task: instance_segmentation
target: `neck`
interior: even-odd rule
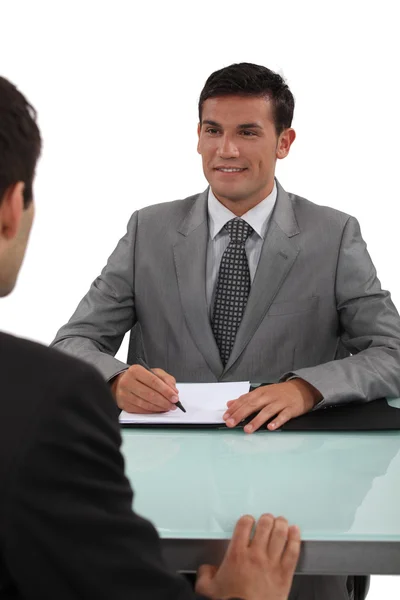
[[[259,192],[257,194],[250,197],[240,198],[231,198],[225,197],[215,193],[212,189],[214,195],[220,203],[237,216],[240,217],[253,208],[261,202],[270,195],[273,189],[274,185],[274,180],[268,188],[264,188]]]

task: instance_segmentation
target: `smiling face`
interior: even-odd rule
[[[204,175],[209,183],[214,194],[221,203],[238,216],[242,215],[267,197],[273,189],[276,159],[286,157],[295,138],[294,129],[285,129],[278,137],[274,123],[271,102],[265,98],[250,96],[223,96],[207,99],[202,106],[202,121],[198,128],[199,141],[198,150],[202,157]]]

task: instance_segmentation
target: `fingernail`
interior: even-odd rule
[[[171,410],[177,410],[178,407],[174,404],[173,405],[171,408]]]
[[[269,427],[272,429],[274,429],[276,425],[274,424],[276,423],[270,423]]]
[[[253,426],[251,425],[246,425],[245,428],[244,428],[246,432],[251,433],[253,430]]]
[[[174,396],[171,398],[171,402],[176,403],[180,400],[179,399],[178,396]]]
[[[231,418],[229,418],[226,422],[227,425],[229,426],[233,426],[234,424],[234,420]]]
[[[226,420],[228,419],[229,415],[229,413],[227,412],[223,415],[223,419]]]

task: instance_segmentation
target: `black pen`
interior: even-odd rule
[[[155,373],[152,370],[145,362],[141,357],[136,357],[137,362],[144,368],[148,371],[150,372],[157,377],[161,378]],[[175,404],[179,409],[185,413],[187,412],[179,400]]]

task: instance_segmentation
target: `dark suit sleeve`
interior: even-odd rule
[[[51,396],[36,415],[13,470],[13,476],[8,488],[4,517],[5,524],[4,559],[8,571],[23,598],[49,600],[106,599],[119,600],[132,598],[144,600],[173,599],[189,600],[195,597],[188,583],[182,578],[169,572],[163,564],[158,535],[151,524],[132,512],[132,492],[124,473],[123,459],[119,451],[120,437],[115,405],[99,375],[83,363],[77,370],[77,375],[70,373],[68,382],[60,380],[51,392]]]
[[[344,229],[338,259],[336,277],[336,302],[340,326],[340,342],[353,355],[342,359],[332,361],[314,367],[299,369],[288,375],[295,375],[304,379],[316,387],[325,398],[318,406],[354,401],[366,401],[381,397],[400,397],[400,318],[388,292],[382,289],[373,264],[362,236],[358,222],[355,218],[349,217]]]

